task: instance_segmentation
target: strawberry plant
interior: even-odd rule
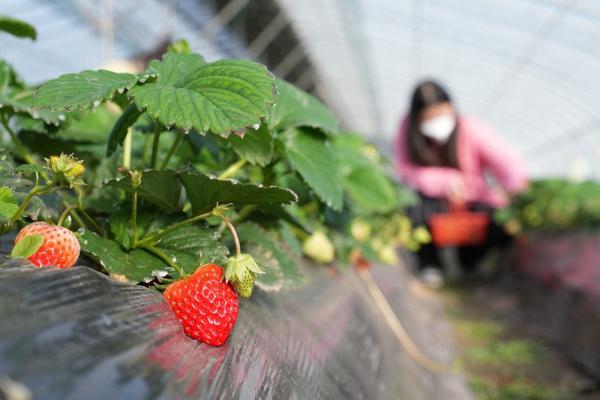
[[[594,181],[575,182],[559,179],[545,179],[531,182],[529,190],[514,197],[510,207],[500,210],[496,213],[495,217],[498,222],[503,224],[510,230],[516,233],[522,230],[535,230],[558,231],[576,228],[597,228],[600,224],[600,185]]]
[[[28,221],[45,220],[25,227],[17,238],[15,256],[27,257],[38,265],[70,266],[75,248],[63,232],[74,230],[82,252],[113,278],[162,290],[189,336],[216,345],[224,343],[237,317],[237,297],[250,298],[255,284],[265,290],[289,288],[303,283],[299,261],[303,253],[322,263],[352,262],[352,253],[371,260],[391,258],[396,244],[410,245],[407,238],[398,239],[398,229],[387,229],[384,224],[412,200],[409,194],[386,175],[387,162],[358,135],[341,132],[334,116],[320,101],[287,82],[275,78],[264,66],[248,60],[222,60],[210,63],[178,41],[158,60],[151,61],[145,70],[137,74],[99,70],[65,74],[36,88],[28,87],[8,64],[0,60],[0,120],[5,135],[1,137],[8,151],[0,161],[0,214],[4,233]],[[209,311],[228,309],[219,321],[189,314],[199,307]],[[354,235],[356,222],[368,221],[374,235]],[[60,261],[45,256],[50,252]]]

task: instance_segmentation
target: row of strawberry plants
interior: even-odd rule
[[[576,182],[556,178],[551,179],[541,179],[532,181],[528,190],[515,196],[512,200],[510,206],[497,212],[494,218],[500,223],[505,225],[509,231],[517,233],[523,230],[528,231],[563,231],[577,229],[597,229],[600,225],[600,183],[592,181]]]
[[[396,263],[395,247],[400,244],[413,250],[430,239],[422,227],[413,228],[399,211],[413,200],[410,194],[386,175],[386,160],[358,135],[340,131],[336,119],[320,101],[291,84],[275,78],[264,66],[247,60],[225,60],[209,63],[181,41],[170,47],[161,60],[152,60],[145,71],[135,74],[101,70],[67,74],[34,87],[26,85],[11,65],[0,59],[0,119],[7,151],[0,155],[0,222],[2,232],[9,232],[32,220],[47,222],[27,225],[18,237],[12,256],[28,258],[38,265],[70,266],[77,261],[64,254],[80,249],[68,237],[73,229],[82,252],[97,263],[99,269],[116,279],[163,290],[188,335],[210,344],[221,345],[226,339],[237,315],[237,296],[250,297],[255,282],[266,291],[295,287],[303,282],[298,262],[303,254],[321,263],[364,264],[377,259]],[[0,29],[35,39],[35,30],[23,22],[0,16]],[[208,313],[191,312],[199,307]]]

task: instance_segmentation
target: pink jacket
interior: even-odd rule
[[[410,186],[427,196],[437,198],[446,198],[451,190],[457,186],[464,188],[466,200],[472,202],[482,202],[495,207],[501,207],[505,205],[507,200],[501,192],[491,187],[486,181],[484,173],[489,172],[506,192],[515,193],[524,189],[527,185],[527,177],[524,163],[515,151],[497,135],[493,128],[478,119],[468,116],[460,116],[457,149],[460,169],[447,167],[421,166],[414,164],[410,159],[406,145],[406,140],[408,121],[406,117],[402,122],[394,147],[395,151],[396,168],[402,180]]]

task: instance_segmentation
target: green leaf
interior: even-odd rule
[[[142,113],[135,104],[130,104],[123,112],[115,124],[111,131],[108,139],[106,156],[110,156],[116,150],[118,145],[122,145],[127,135],[128,130],[138,119]]]
[[[220,235],[217,230],[210,229],[206,226],[198,225],[187,225],[168,233],[162,237],[156,247],[181,267],[188,273],[192,273],[201,265],[209,263],[216,263],[222,265],[226,260],[229,250],[219,241]],[[137,222],[137,237],[142,240],[145,235],[150,234],[185,219],[185,214],[181,213],[155,215],[145,210],[139,210]],[[126,203],[121,205],[110,217],[110,229],[116,240],[128,250],[130,246],[129,229],[130,204]]]
[[[105,144],[107,139],[107,134],[114,126],[119,116],[114,110],[106,105],[100,107],[93,112],[74,112],[69,114],[70,119],[68,124],[54,134],[59,138],[79,143],[90,143]]]
[[[0,16],[0,31],[4,31],[9,33],[17,37],[24,38],[29,38],[36,41],[37,34],[36,29],[31,25],[26,22],[11,17],[5,16]]]
[[[352,200],[359,206],[365,210],[379,212],[387,212],[393,210],[396,206],[396,190],[390,181],[383,173],[373,166],[367,166],[357,168],[344,178],[343,183],[344,188]]]
[[[131,203],[127,202],[118,205],[110,215],[109,220],[110,230],[115,240],[128,251],[131,247],[130,238],[130,233]],[[145,209],[140,208],[138,210],[136,222],[136,235],[138,239],[144,236],[149,226],[157,216],[153,215]]]
[[[202,133],[210,131],[227,137],[232,132],[241,130],[247,127],[260,124],[262,118],[266,117],[275,99],[275,87],[273,78],[264,66],[249,61],[239,60],[225,60],[205,65],[198,55],[167,53],[162,61],[152,61],[147,71],[158,75],[155,81],[132,89],[129,93],[138,107],[146,109],[150,116],[168,127],[173,125],[186,131],[193,128]]]
[[[163,208],[168,211],[176,211],[180,209],[180,202],[182,186],[175,172],[171,170],[158,171],[156,170],[147,170],[142,172],[142,179],[141,184],[137,189],[138,197]],[[126,176],[121,178],[110,180],[105,185],[115,187],[132,194],[134,190],[130,176]]]
[[[19,207],[14,197],[13,193],[9,187],[4,186],[0,188],[0,221],[11,218],[15,214]]]
[[[338,122],[331,112],[316,98],[291,84],[282,80],[276,80],[279,95],[275,106],[273,106],[269,120],[269,127],[274,130],[283,130],[295,127],[307,127],[318,128],[330,133],[334,133],[338,132]]]
[[[341,209],[343,204],[343,194],[339,181],[339,175],[335,159],[335,155],[328,143],[323,137],[306,129],[293,128],[285,131],[285,154],[292,166],[303,178],[307,184],[311,187],[318,197],[330,207],[337,210]]]
[[[48,129],[44,121],[37,119],[32,118],[31,115],[23,113],[18,113],[13,115],[10,122],[14,131],[18,133],[25,131],[36,133],[46,134],[48,133]]]
[[[138,81],[138,77],[128,73],[117,73],[105,70],[92,71],[88,70],[78,73],[66,74],[45,83],[36,91],[33,100],[33,107],[58,111],[69,111],[79,109],[96,108],[104,102],[112,99],[117,93],[121,93],[132,88]]]
[[[284,288],[292,288],[297,286],[302,283],[303,277],[297,263],[290,255],[292,251],[285,242],[279,239],[276,234],[265,230],[256,224],[252,223],[244,223],[236,228],[241,240],[246,246],[246,252],[252,255],[265,273],[257,276],[256,284],[265,290],[278,290]]]
[[[347,174],[353,169],[357,167],[376,165],[371,159],[367,158],[365,151],[367,144],[361,136],[355,134],[343,133],[332,138],[332,142],[333,148],[336,154],[336,158],[338,162],[338,166],[342,174]]]
[[[218,204],[227,204],[231,203],[236,206],[252,204],[275,204],[288,203],[297,201],[297,196],[291,190],[279,187],[273,186],[264,187],[264,186],[247,183],[240,183],[230,180],[221,180],[207,175],[192,171],[187,171],[180,174],[181,180],[186,190],[194,214],[199,214],[207,212],[211,210]]]
[[[31,105],[33,93],[28,93],[22,92],[18,93],[19,97],[17,101],[16,98],[12,98],[1,92],[0,93],[0,110],[8,109],[8,108],[12,109],[13,113],[23,113],[28,115],[35,120],[40,120],[49,125],[59,126],[62,122],[66,120],[64,113],[47,110],[41,110],[33,108]]]
[[[33,186],[33,182],[17,173],[12,162],[4,152],[0,148],[0,186],[6,186],[12,191],[14,198],[17,204],[21,204]],[[25,212],[24,216],[28,216],[35,220],[40,218],[44,219],[54,217],[58,214],[58,210],[52,205],[56,205],[56,194],[44,195],[44,201],[39,197],[34,197]]]
[[[199,266],[210,263],[215,263],[223,266],[229,253],[228,249],[219,241],[220,235],[217,230],[199,225],[188,225],[182,227],[163,236],[158,246],[161,249],[188,273],[193,273]]]
[[[272,136],[267,127],[263,124],[258,130],[254,131],[251,130],[247,131],[243,138],[236,135],[231,136],[228,140],[231,144],[235,152],[242,158],[255,165],[264,166],[268,165],[272,159],[274,149]]]
[[[40,165],[34,164],[22,164],[15,169],[16,172],[19,172],[27,174],[39,174],[43,169]]]
[[[130,248],[130,227],[131,207],[129,203],[122,203],[110,214],[109,221],[109,228],[115,240],[128,251]],[[147,214],[142,212],[138,214],[138,218]],[[137,227],[141,227],[143,224],[138,221]],[[139,237],[143,236],[143,232],[138,232]]]
[[[11,253],[11,257],[16,258],[28,258],[37,252],[44,242],[44,236],[40,234],[30,234],[23,237],[14,247]]]
[[[84,230],[79,230],[78,237],[82,252],[99,263],[108,272],[112,275],[124,276],[131,282],[136,283],[146,280],[152,280],[157,271],[167,271],[172,274],[172,271],[164,261],[145,251],[140,249],[136,249],[130,252],[125,251],[117,242],[100,236],[90,231]]]
[[[299,208],[292,205],[264,205],[255,207],[248,218],[263,223],[285,221],[298,228],[310,234],[311,230],[305,216]]]
[[[0,59],[0,93],[8,93],[12,89],[25,89],[25,84],[21,78],[12,66],[12,65],[4,60]]]
[[[300,242],[294,233],[289,223],[285,222],[281,222],[280,225],[279,233],[281,237],[287,244],[292,251],[294,255],[298,257],[302,256],[302,247]]]
[[[207,64],[202,56],[198,54],[173,53],[169,53],[164,55],[162,60],[151,60],[147,69],[148,74],[157,77],[157,81],[165,82],[174,82],[183,83],[190,74]]]

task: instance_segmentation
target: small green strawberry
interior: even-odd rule
[[[229,258],[225,267],[224,276],[225,280],[233,286],[237,294],[243,298],[249,298],[252,294],[253,288],[257,274],[262,274],[263,272],[251,255],[243,253],[241,251],[240,241],[234,226],[224,214],[227,210],[227,206],[221,206],[217,205],[213,211],[213,214],[221,218],[229,229],[234,240],[236,251],[236,255]]]
[[[256,280],[257,274],[264,273],[258,265],[251,255],[242,253],[240,254],[229,258],[225,270],[225,279],[233,285],[238,295],[243,298],[249,298],[252,294],[254,284]]]
[[[251,297],[253,291],[253,287],[256,280],[257,274],[254,272],[247,270],[243,274],[241,279],[235,274],[230,282],[234,287],[238,295],[243,298],[247,298]]]
[[[418,243],[423,244],[427,244],[431,242],[431,236],[429,232],[426,227],[422,226],[417,226],[413,231],[413,237]]]
[[[302,245],[302,249],[304,254],[319,263],[326,264],[333,262],[335,258],[335,248],[333,244],[326,234],[322,231],[316,231],[304,241]]]

